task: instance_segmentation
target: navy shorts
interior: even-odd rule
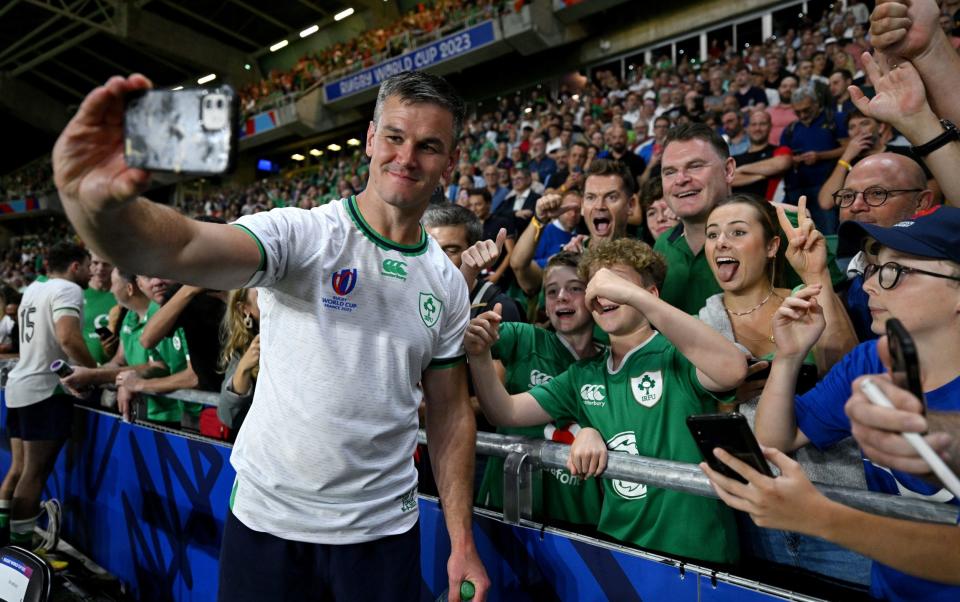
[[[420,540],[418,524],[405,533],[359,544],[329,545],[292,541],[249,529],[228,510],[222,539],[219,566],[219,600],[223,602],[312,601],[414,602],[421,599]]]
[[[7,430],[9,437],[29,441],[47,440],[52,441],[69,439],[72,432],[72,427],[75,398],[69,395],[59,394],[33,404],[23,407],[7,409]]]

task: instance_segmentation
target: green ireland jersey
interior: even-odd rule
[[[508,322],[501,324],[499,339],[492,349],[493,356],[502,361],[506,369],[506,389],[512,394],[524,392],[564,372],[577,359],[564,341],[553,332],[529,324]],[[542,498],[534,500],[534,506],[542,509],[544,517],[579,524],[596,526],[600,513],[602,500],[598,479],[586,480],[573,476],[565,469],[544,470],[542,482]],[[478,503],[495,508],[502,508],[503,488],[503,459],[490,457],[477,496]],[[561,429],[554,423],[530,427],[500,427],[497,432],[542,439],[549,439],[570,443],[579,426],[566,421]]]
[[[573,421],[596,428],[606,439],[608,450],[688,463],[699,463],[702,458],[685,424],[688,415],[716,412],[717,398],[699,384],[695,367],[663,336],[655,332],[648,341],[628,352],[617,370],[611,369],[609,351],[599,357],[576,363],[563,374],[529,391],[545,410],[558,421]],[[718,500],[626,481],[604,479],[605,495],[598,530],[622,541],[669,554],[714,562],[731,563],[738,558],[737,532],[732,511]]]
[[[98,365],[102,365],[111,359],[104,352],[99,335],[95,332],[97,328],[108,326],[109,313],[116,304],[116,299],[109,290],[103,291],[87,287],[84,291],[84,314],[83,334],[86,344],[91,355]]]
[[[128,311],[121,326],[120,341],[123,347],[126,362],[128,366],[135,366],[145,364],[157,358],[155,352],[145,349],[140,343],[140,337],[147,322],[148,315],[142,319],[133,311]],[[148,395],[144,395],[147,406],[147,419],[152,421],[169,422],[180,421],[180,409],[177,401]]]
[[[188,368],[190,356],[185,335],[182,328],[176,328],[172,333],[160,341],[153,350],[157,357],[167,365],[170,374],[175,374]],[[180,401],[167,398],[159,398],[177,405],[176,417],[171,421],[179,421],[181,409],[197,417],[202,409],[201,404]],[[159,310],[160,306],[152,301],[146,314],[148,320]]]

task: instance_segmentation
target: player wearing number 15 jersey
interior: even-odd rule
[[[25,290],[19,309],[20,360],[8,376],[5,395],[8,412],[7,420],[13,458],[11,468],[0,487],[0,537],[5,537],[8,518],[11,543],[30,546],[42,489],[64,442],[70,435],[73,406],[72,399],[61,390],[58,376],[49,370],[51,363],[58,359],[91,367],[96,365],[87,348],[82,333],[83,286],[89,279],[90,255],[82,248],[73,244],[62,243],[52,247],[48,255],[49,279],[44,282],[34,282]]]

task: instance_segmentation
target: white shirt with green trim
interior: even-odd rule
[[[422,390],[419,384],[425,369],[453,366],[463,360],[462,338],[469,318],[469,297],[464,279],[433,239],[422,230],[419,244],[404,247],[379,236],[361,217],[354,199],[344,199],[310,210],[284,208],[242,217],[235,223],[254,237],[262,249],[262,264],[247,286],[260,288],[260,371],[252,407],[240,431],[230,459],[238,475],[231,507],[236,517],[249,528],[291,540],[328,544],[360,543],[406,532],[417,522],[417,475],[413,462]]]
[[[59,278],[53,278],[43,282],[35,282],[29,285],[24,292],[18,312],[20,345],[20,359],[8,375],[5,394],[7,408],[18,408],[31,405],[51,397],[59,385],[59,377],[50,371],[50,364],[58,359],[68,361],[68,357],[60,345],[56,335],[55,325],[57,320],[68,315],[79,319],[78,329],[82,324],[83,293],[81,287],[70,281]]]

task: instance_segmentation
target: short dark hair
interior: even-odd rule
[[[837,68],[832,71],[830,75],[839,74],[846,80],[849,81],[853,79],[853,76],[849,70],[842,68]]]
[[[633,195],[636,191],[636,181],[632,173],[627,165],[620,161],[609,159],[595,158],[591,163],[586,174],[586,178],[593,176],[618,176],[622,181],[622,185],[628,196]]]
[[[61,273],[67,270],[72,262],[82,262],[89,257],[88,251],[80,245],[67,242],[61,242],[52,246],[48,252],[47,257],[48,268],[50,272]]]
[[[484,188],[468,188],[467,191],[467,196],[480,196],[484,199],[485,203],[490,204],[492,203],[492,197],[488,189]]]
[[[461,206],[453,204],[438,204],[428,206],[422,218],[422,223],[425,228],[456,226],[464,226],[467,234],[467,243],[470,247],[481,239],[483,232],[483,225],[477,216],[472,212]]]
[[[408,71],[390,77],[381,84],[378,94],[373,119],[375,126],[378,127],[384,104],[389,97],[396,96],[405,104],[435,104],[449,111],[453,117],[453,141],[454,147],[462,132],[466,109],[464,101],[448,82],[441,77],[421,71]]]
[[[845,114],[846,121],[845,122],[848,127],[851,121],[855,119],[860,119],[864,118],[873,119],[874,121],[878,121],[874,118],[864,114],[858,109],[855,107],[848,110]]]
[[[560,251],[548,259],[543,271],[544,277],[549,270],[558,267],[571,267],[577,271],[581,257],[580,253],[569,251]]]
[[[729,148],[725,140],[712,128],[704,123],[696,122],[691,122],[678,125],[669,130],[663,146],[664,151],[672,142],[676,142],[696,140],[701,140],[710,144],[723,161],[730,157]]]
[[[135,285],[135,289],[139,290],[136,286],[137,273],[130,272],[124,271],[117,268],[118,275],[121,279],[127,283]]]

